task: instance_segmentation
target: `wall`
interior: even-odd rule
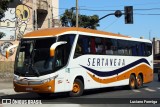
[[[58,9],[54,10],[54,12],[53,13],[52,7],[56,5],[57,9],[58,7],[58,0],[14,0],[14,2],[10,4],[8,9],[5,13],[5,17],[0,20],[0,81],[9,77],[11,76],[9,75],[13,75],[14,61],[16,53],[17,48],[13,49],[12,48],[11,55],[8,59],[5,58],[6,50],[9,46],[16,44],[18,44],[20,39],[24,36],[23,35],[27,33],[35,30],[47,28],[52,27],[52,18],[54,18],[55,15],[58,16]],[[39,22],[42,22],[42,24],[38,29],[38,25],[36,29],[36,25],[34,22],[38,20],[37,17],[38,12],[40,12],[39,14],[43,13],[45,10],[46,14],[46,15],[42,21],[40,18]],[[42,7],[43,8],[39,8],[37,4],[38,2],[42,2],[40,1],[48,3],[47,4],[47,9]],[[35,15],[34,12],[35,10],[37,10]],[[53,2],[55,2],[54,5],[53,4],[52,6]],[[52,16],[53,14],[54,16]],[[57,18],[56,16],[55,18]]]

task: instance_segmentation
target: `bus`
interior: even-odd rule
[[[64,27],[62,28],[52,28],[34,31],[26,34],[23,37],[20,41],[18,45],[14,45],[8,48],[6,52],[6,57],[10,57],[10,50],[18,46],[16,55],[15,59],[14,74],[13,82],[14,86],[14,90],[17,92],[33,92],[37,93],[42,96],[48,96],[54,93],[65,92],[69,92],[69,95],[75,97],[83,95],[84,90],[100,88],[122,86],[126,86],[131,89],[137,89],[142,87],[144,83],[150,83],[153,79],[153,58],[152,43],[150,40],[144,39],[135,38],[107,32],[82,28],[72,27]]]

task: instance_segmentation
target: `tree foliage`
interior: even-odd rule
[[[98,18],[99,20],[99,16],[97,15],[89,16],[85,15],[81,15],[79,14],[78,18],[79,16],[79,20],[78,24],[79,22],[79,27],[88,28],[92,29],[96,29],[99,25],[98,22],[99,22]],[[75,27],[76,25],[76,14],[73,9],[72,7],[71,9],[69,9],[65,10],[65,12],[61,18],[62,26],[69,27]]]
[[[0,0],[0,19],[4,17],[4,13],[7,9],[10,2],[13,2],[13,0]]]

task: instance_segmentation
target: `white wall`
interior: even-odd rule
[[[53,19],[59,19],[59,15],[58,17],[59,13],[59,0],[52,0],[53,13]]]

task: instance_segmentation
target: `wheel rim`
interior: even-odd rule
[[[135,86],[135,82],[133,78],[131,80],[131,86],[134,87]]]
[[[138,76],[137,81],[137,85],[140,86],[141,86],[141,80]]]
[[[75,83],[73,85],[73,89],[71,90],[75,93],[78,93],[80,91],[80,87],[79,84]]]

